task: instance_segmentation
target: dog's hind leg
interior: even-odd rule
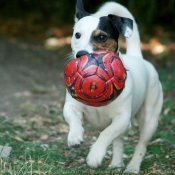
[[[158,83],[159,86],[151,87],[148,91],[152,93],[147,94],[147,96],[143,105],[137,115],[137,117],[139,124],[140,136],[139,141],[135,149],[134,155],[133,155],[132,159],[126,169],[125,172],[139,173],[141,163],[144,156],[146,152],[146,148],[148,143],[151,139],[157,127],[158,123],[158,119],[161,111],[163,99],[162,90],[161,85]]]
[[[123,141],[121,137],[120,136],[118,137],[117,138],[113,140],[113,155],[111,163],[109,166],[109,168],[113,168],[116,167],[120,169],[122,169],[124,167],[123,158],[122,159],[123,153]]]

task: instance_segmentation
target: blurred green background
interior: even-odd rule
[[[9,1],[5,0],[0,0],[0,33],[4,34],[8,33],[8,35],[24,36],[25,37],[32,36],[37,34],[37,38],[43,38],[50,27],[56,27],[64,29],[64,35],[71,34],[71,28],[74,21],[73,17],[75,12],[75,6],[76,0],[51,0],[47,1],[39,0],[13,0]],[[167,0],[169,1],[161,0],[138,0],[140,1],[132,0],[113,0],[126,6],[133,14],[136,20],[139,25],[141,35],[149,34],[152,35],[156,34],[158,30],[168,31],[172,33],[172,37],[174,37],[173,33],[175,28],[175,0]],[[94,13],[106,0],[83,0],[86,11],[90,13]]]

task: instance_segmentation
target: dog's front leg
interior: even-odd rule
[[[83,142],[83,135],[84,131],[82,125],[82,116],[83,116],[82,112],[80,112],[71,104],[73,103],[67,102],[66,102],[64,106],[63,112],[65,120],[68,122],[70,128],[68,136],[68,146],[73,147],[79,147]]]
[[[103,131],[101,133],[99,137],[96,142],[92,145],[90,152],[88,155],[87,159],[87,163],[89,167],[94,168],[98,167],[101,163],[103,158],[104,157],[108,146],[111,144],[113,140],[123,134],[129,126],[130,124],[130,114],[126,113],[128,114],[122,114],[115,117],[110,125]]]

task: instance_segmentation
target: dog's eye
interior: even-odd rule
[[[76,39],[79,39],[81,37],[81,33],[78,32],[76,33],[75,34]]]
[[[97,38],[99,40],[97,41],[104,42],[107,40],[107,35],[101,34],[99,34]]]

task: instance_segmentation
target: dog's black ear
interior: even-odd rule
[[[133,20],[129,19],[130,18],[121,17],[114,15],[111,14],[107,16],[111,19],[111,21],[116,29],[117,29],[119,33],[123,35],[123,36],[127,38],[131,36],[132,35],[133,27]]]
[[[84,9],[84,6],[82,0],[77,0],[76,7],[76,18],[79,20],[84,17],[87,16],[89,16],[89,12],[88,14]]]

